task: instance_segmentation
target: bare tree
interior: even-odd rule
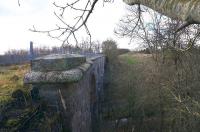
[[[197,39],[199,36],[199,26],[197,25],[193,25],[186,28],[186,27],[178,32],[176,32],[183,23],[184,22],[173,20],[171,19],[158,13],[143,6],[138,5],[138,7],[129,7],[128,9],[128,13],[125,17],[120,20],[120,22],[115,30],[115,33],[120,36],[130,38],[130,43],[131,43],[133,39],[137,39],[142,40],[142,45],[146,46],[150,49],[151,53],[156,53],[156,52],[166,48],[172,48],[177,51],[184,51],[189,50],[196,42],[197,44]]]
[[[52,29],[44,31],[36,29],[35,26],[31,27],[33,28],[29,30],[35,32],[45,33],[52,38],[58,39],[58,40],[62,41],[62,45],[70,45],[73,41],[77,46],[79,41],[77,35],[78,37],[77,32],[81,30],[81,31],[85,30],[83,31],[88,35],[90,44],[92,41],[92,36],[88,27],[87,23],[89,18],[94,10],[95,7],[98,1],[101,1],[99,0],[71,0],[71,2],[68,1],[64,1],[64,2],[60,4],[56,2],[53,3],[54,7],[57,8],[57,11],[54,11],[54,14],[57,19],[62,23],[60,24],[56,24],[56,27]],[[74,18],[69,18],[69,14],[67,13],[72,12],[77,15],[75,16],[72,17]],[[103,3],[108,2],[114,2],[114,0],[102,0]],[[74,21],[71,23],[67,20],[71,19]]]

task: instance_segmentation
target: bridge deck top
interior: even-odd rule
[[[49,58],[47,59],[45,60],[42,58],[40,59],[33,60],[32,69],[32,71],[31,71],[25,75],[24,82],[25,83],[35,84],[39,83],[70,83],[79,81],[83,76],[86,71],[92,66],[95,60],[99,58],[104,57],[103,55],[95,55],[97,56],[89,57],[87,58],[82,56],[73,58],[73,56],[72,56],[69,61],[69,58],[60,58],[60,55],[57,60],[57,56],[54,60],[48,56],[43,58],[45,58]],[[68,65],[68,63],[71,63],[70,69]]]

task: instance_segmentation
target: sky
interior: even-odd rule
[[[41,30],[45,30],[50,29],[55,26],[58,21],[53,14],[55,7],[51,4],[55,1],[51,0],[20,0],[20,7],[17,0],[0,0],[0,54],[2,54],[6,51],[13,49],[29,49],[29,45],[30,41],[33,41],[35,47],[45,47],[59,46],[62,44],[57,40],[53,39],[49,37],[45,34],[31,32],[29,29],[34,25],[37,29]],[[114,35],[113,31],[122,16],[124,16],[126,12],[125,6],[128,6],[121,1],[123,0],[115,0],[114,3],[105,3],[103,7],[103,1],[100,0],[97,4],[95,9],[90,17],[88,22],[88,26],[92,35],[92,40],[96,40],[103,41],[107,39],[111,38],[117,41],[119,48],[127,48],[134,49],[138,44],[128,44],[129,40],[125,38],[120,38]],[[86,35],[82,33],[78,37],[83,37]],[[74,15],[71,11],[69,14]]]

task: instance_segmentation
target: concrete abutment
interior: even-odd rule
[[[32,70],[25,75],[24,82],[28,84],[32,84],[32,87],[39,89],[39,94],[42,99],[46,102],[49,108],[52,108],[62,113],[61,116],[64,122],[64,126],[70,131],[75,132],[88,132],[93,131],[96,127],[96,123],[98,119],[99,111],[98,111],[100,106],[99,103],[100,96],[103,91],[104,61],[104,56],[100,55],[90,58],[86,58],[85,56],[66,54],[55,54],[42,57],[36,59],[31,62],[31,66]]]

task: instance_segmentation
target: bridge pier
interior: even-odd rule
[[[24,82],[28,84],[32,84],[32,87],[38,88],[40,97],[45,101],[48,107],[57,111],[61,113],[63,122],[64,120],[64,126],[68,131],[77,132],[91,132],[96,128],[95,123],[98,119],[99,97],[99,93],[103,90],[102,86],[103,80],[104,56],[100,55],[101,56],[91,58],[87,58],[83,56],[77,55],[72,55],[66,54],[58,55],[50,55],[39,58],[37,58],[31,62],[31,71],[25,75]]]

